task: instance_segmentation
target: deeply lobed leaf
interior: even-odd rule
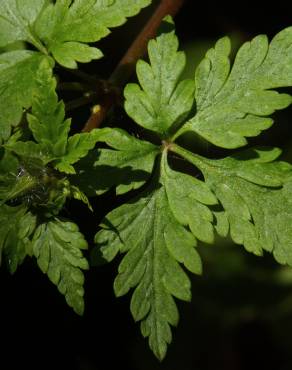
[[[83,286],[84,282],[84,276],[82,270],[88,269],[88,264],[85,258],[82,254],[82,250],[87,249],[87,244],[82,234],[78,231],[78,227],[74,224],[70,222],[64,222],[57,219],[39,225],[35,232],[32,240],[33,246],[33,253],[37,259],[37,262],[42,272],[46,273],[51,281],[57,286],[60,293],[64,295],[69,306],[73,308],[76,313],[83,314],[84,308],[84,299],[83,301],[84,290]]]
[[[52,64],[51,60],[39,53],[22,50],[20,51],[13,51],[2,54],[0,54],[0,140],[7,140],[11,132],[11,128],[18,125],[23,113],[23,108],[28,108],[31,106],[35,89],[37,83],[35,77],[41,62],[45,60],[50,64]]]
[[[281,31],[269,45],[265,36],[259,36],[241,48],[230,72],[230,43],[228,38],[223,38],[209,51],[197,70],[194,80],[179,81],[184,65],[184,54],[178,51],[178,41],[167,18],[168,28],[154,40],[150,40],[148,48],[149,64],[140,60],[137,64],[137,76],[140,84],[128,84],[125,90],[125,108],[129,116],[139,125],[158,134],[161,139],[162,160],[156,154],[156,164],[160,163],[160,171],[155,171],[141,195],[109,213],[96,237],[96,242],[105,259],[111,261],[119,252],[125,253],[114,286],[117,295],[122,295],[134,288],[130,309],[136,321],[141,321],[142,334],[149,338],[150,346],[158,358],[164,358],[167,344],[171,341],[170,325],[177,324],[178,315],[171,296],[189,300],[189,284],[177,262],[183,263],[191,272],[200,272],[201,266],[194,248],[197,239],[211,244],[214,240],[214,228],[222,237],[230,233],[233,240],[255,254],[261,254],[263,250],[273,251],[275,257],[279,262],[291,264],[291,204],[289,197],[291,190],[291,166],[283,162],[274,162],[280,153],[278,149],[249,151],[220,160],[210,160],[190,153],[172,142],[184,132],[193,131],[214,144],[227,148],[235,148],[246,144],[246,137],[257,135],[273,123],[269,116],[276,110],[286,108],[291,102],[291,96],[270,90],[284,86],[291,86],[291,28]],[[204,174],[205,182],[171,169],[166,161],[167,152],[175,152],[196,166]],[[135,184],[136,178],[129,175],[130,183]],[[197,112],[193,118],[189,118],[195,107]],[[114,155],[109,159],[119,165]],[[130,148],[138,145],[129,141]],[[101,154],[101,168],[105,157]],[[116,153],[116,157],[123,158],[120,153]],[[98,170],[99,161],[94,164]],[[146,159],[148,154],[142,152]]]
[[[96,131],[94,134],[96,141],[103,142],[113,149],[100,149],[92,151],[89,155],[78,163],[76,167],[77,174],[72,181],[82,188],[87,194],[91,196],[105,192],[111,187],[116,186],[117,193],[121,194],[133,189],[139,188],[149,177],[153,169],[155,158],[159,152],[159,148],[148,142],[139,140],[120,129],[103,128]]]
[[[157,132],[163,137],[167,137],[172,129],[182,123],[189,113],[193,105],[194,99],[195,85],[193,80],[189,79],[178,82],[185,66],[185,54],[178,50],[178,40],[173,30],[162,34],[155,40],[151,40],[148,45],[149,64],[141,60],[136,64],[137,76],[141,86],[134,84],[127,85],[124,92],[126,100],[125,104],[125,108],[129,116],[137,123],[147,129]],[[168,23],[167,18],[164,22]]]
[[[201,273],[201,262],[198,254],[194,248],[197,244],[196,238],[210,241],[213,235],[212,226],[212,215],[205,204],[215,204],[217,200],[204,183],[187,175],[178,173],[170,169],[167,163],[165,152],[161,164],[161,173],[155,182],[137,198],[109,213],[103,224],[103,230],[97,233],[95,240],[100,247],[105,259],[112,260],[118,252],[126,253],[119,267],[119,273],[114,283],[115,292],[119,296],[127,293],[131,288],[135,288],[131,303],[131,311],[136,321],[142,320],[141,325],[142,334],[149,338],[149,345],[160,360],[165,356],[167,345],[171,340],[170,325],[176,325],[178,320],[178,313],[172,296],[185,300],[190,300],[191,296],[189,279],[180,266],[179,262],[194,273]],[[197,209],[201,211],[202,219],[192,217]],[[198,227],[201,222],[202,230]],[[191,232],[186,227],[190,228]]]
[[[36,226],[36,217],[31,214],[23,205],[15,207],[11,207],[6,205],[0,205],[0,264],[1,262],[2,251],[6,257],[7,265],[11,273],[15,272],[17,268],[23,261],[26,255],[30,253],[31,245],[30,237],[34,231]]]
[[[271,90],[280,87],[292,86],[292,78],[291,68],[292,60],[292,27],[285,29],[275,36],[269,45],[267,36],[261,35],[256,37],[250,42],[245,43],[238,52],[231,70],[228,56],[230,52],[230,41],[226,37],[218,41],[213,49],[208,51],[205,58],[196,70],[196,94],[197,114],[183,126],[180,132],[193,131],[212,143],[218,146],[226,148],[236,148],[247,144],[246,137],[255,136],[272,125],[273,121],[269,116],[277,110],[285,108],[292,102],[291,96]]]
[[[226,236],[228,232],[235,243],[244,245],[246,250],[260,256],[264,250],[272,252],[276,260],[281,263],[292,265],[292,231],[291,227],[292,205],[291,201],[292,181],[292,166],[286,162],[274,161],[280,153],[279,149],[265,150],[249,150],[241,154],[218,160],[211,160],[200,157],[178,148],[178,152],[201,169],[204,175],[207,184],[219,200],[223,210],[216,212],[218,231],[221,236]]]
[[[10,136],[11,127],[18,125],[21,119],[23,111],[31,106],[35,83],[35,76],[42,60],[49,59],[53,69],[54,61],[47,55],[51,55],[60,64],[69,68],[77,68],[77,62],[88,62],[102,57],[102,53],[99,49],[87,45],[88,42],[95,42],[110,33],[109,28],[118,26],[124,23],[128,17],[136,15],[141,9],[150,4],[152,0],[116,0],[112,1],[90,0],[58,0],[54,2],[47,0],[0,0],[0,48],[5,47],[10,48],[14,43],[23,41],[32,44],[38,51],[17,50],[0,54],[0,140],[6,139]]]

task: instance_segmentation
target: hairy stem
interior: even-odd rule
[[[137,60],[143,56],[147,49],[147,44],[150,39],[154,37],[159,26],[163,18],[167,15],[175,16],[183,4],[185,0],[162,0],[157,8],[142,30],[138,35],[134,41],[120,61],[111,75],[108,82],[112,83],[116,88],[122,89],[127,82],[134,71]],[[111,107],[119,101],[119,96],[115,96],[111,91],[109,98],[105,98],[105,106],[102,101],[99,103],[102,109],[97,111],[93,110],[91,115],[84,127],[82,131],[87,132],[91,130],[100,126]]]

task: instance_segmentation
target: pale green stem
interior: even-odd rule
[[[31,41],[29,42],[37,48],[35,49],[37,49],[42,53],[46,55],[49,55],[49,53],[45,46],[36,38],[35,37],[31,37],[29,41]]]
[[[197,167],[202,171],[205,169],[209,168],[211,166],[208,164],[208,160],[204,158],[183,148],[174,143],[173,143],[169,146],[169,150],[170,150],[175,153],[180,155],[180,156],[184,158],[188,161],[193,164]]]

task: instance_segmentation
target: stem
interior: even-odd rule
[[[203,157],[202,157],[183,148],[174,143],[173,143],[168,147],[170,148],[168,149],[184,158],[188,161],[198,167],[203,173],[204,169],[210,169],[210,165],[208,164],[208,160]]]
[[[155,36],[157,30],[163,18],[167,15],[175,16],[183,4],[185,0],[162,0],[157,8],[143,29],[138,35],[132,44],[118,64],[109,79],[109,82],[121,90],[122,90],[124,86],[134,71],[137,60],[143,56],[146,53],[148,41]],[[90,131],[94,128],[100,127],[107,113],[111,108],[115,104],[119,101],[119,94],[115,96],[111,91],[108,97],[104,99],[104,102],[100,102],[101,109],[97,112],[93,111],[88,121],[83,129],[84,133]]]
[[[185,125],[183,125],[171,138],[172,143],[174,141],[180,136],[188,130],[186,129]]]
[[[179,10],[183,4],[185,0],[162,0],[160,4],[147,23],[143,29],[138,35],[123,57],[120,61],[110,77],[110,81],[117,86],[122,87],[124,86],[134,71],[137,60],[141,58],[145,53],[147,49],[147,45],[149,40],[154,37],[159,26],[163,18],[167,15],[174,16]]]
[[[97,77],[96,76],[85,73],[85,72],[78,69],[73,69],[65,68],[66,71],[79,78],[84,81],[87,85],[94,86],[103,84],[103,81],[101,80]]]
[[[34,38],[31,37],[30,39],[30,43],[37,49],[42,53],[46,55],[49,55],[48,50],[46,48],[38,39]]]
[[[66,111],[71,111],[80,107],[91,103],[96,100],[97,96],[96,92],[91,94],[85,95],[81,97],[68,102],[65,107]]]
[[[58,84],[57,89],[61,91],[75,91],[88,92],[89,88],[89,87],[85,85],[78,82],[63,82]]]

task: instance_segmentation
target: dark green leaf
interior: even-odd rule
[[[78,231],[78,227],[74,224],[70,222],[62,222],[56,218],[56,220],[41,224],[37,229],[33,238],[33,253],[37,259],[37,262],[41,270],[48,275],[49,279],[57,286],[59,291],[64,295],[69,306],[73,308],[76,313],[82,315],[84,310],[84,302],[83,298],[84,292],[83,286],[84,282],[84,276],[81,269],[88,269],[88,264],[86,260],[83,256],[81,250],[87,249],[87,244],[82,234]]]
[[[36,219],[24,206],[12,207],[2,205],[0,208],[0,263],[1,261],[2,250],[6,257],[8,267],[11,273],[15,272],[17,268],[23,261],[25,257],[29,252],[31,247],[30,244],[31,242],[29,238],[35,229],[36,223]]]

